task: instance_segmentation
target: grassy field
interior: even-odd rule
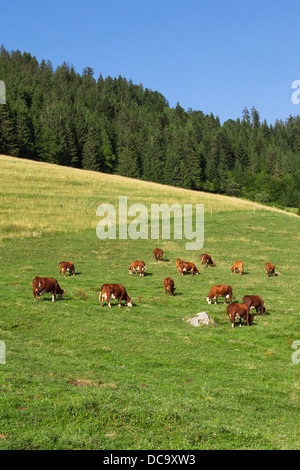
[[[299,300],[299,217],[246,201],[167,187],[124,178],[77,170],[0,156],[1,193],[0,250],[1,267],[0,280],[1,299],[0,322],[0,341],[5,342],[6,362],[0,365],[0,449],[159,449],[299,449],[299,364],[292,363],[293,341],[300,339]],[[217,267],[207,268],[200,266],[200,252],[185,251],[185,240],[99,240],[96,235],[96,208],[103,202],[117,204],[119,195],[126,195],[131,203],[205,203],[205,242],[202,251],[212,255]],[[205,300],[211,285],[232,284],[235,301],[240,301],[245,294],[260,294],[269,310],[265,316],[256,316],[253,326],[232,329],[223,303],[209,306]],[[134,307],[118,309],[116,301],[112,301],[112,309],[99,307],[99,287],[106,282],[122,282],[133,299]],[[55,277],[66,291],[65,299],[52,303],[50,293],[34,303],[31,280],[37,275]],[[175,262],[178,257],[196,263],[200,276],[177,276]],[[218,325],[195,328],[183,319],[205,310]],[[147,267],[145,278],[128,275],[129,263],[135,259],[143,259]],[[77,275],[58,278],[58,261],[74,261]],[[177,289],[173,297],[164,297],[163,279],[171,276]],[[230,267],[238,258],[245,262],[245,276],[231,274]],[[273,262],[280,275],[268,279],[263,268],[266,261]],[[155,262],[152,251],[157,245],[165,251],[164,262]]]

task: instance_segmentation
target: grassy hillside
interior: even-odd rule
[[[46,234],[76,232],[87,229],[95,229],[99,220],[96,216],[96,210],[99,204],[107,202],[117,206],[119,196],[125,194],[128,198],[128,204],[142,203],[149,207],[153,203],[204,204],[206,214],[234,211],[245,211],[249,214],[256,210],[283,212],[278,209],[268,208],[253,202],[225,196],[193,191],[112,175],[89,171],[85,171],[39,162],[0,155],[1,184],[0,188],[1,202],[0,237],[33,236],[39,236],[41,230]]]
[[[292,342],[299,339],[299,217],[235,199],[183,190],[111,176],[0,156],[1,190],[0,255],[1,261],[0,288],[1,292],[0,339],[6,345],[6,364],[0,364],[0,449],[299,449],[299,364],[292,363]],[[184,240],[98,240],[95,230],[99,219],[96,215],[97,206],[103,202],[117,204],[119,195],[127,195],[129,204],[139,202],[148,205],[156,203],[205,203],[205,241],[203,251],[211,254],[216,264],[214,268],[200,267],[200,252],[186,252]],[[235,301],[240,301],[245,294],[260,294],[269,310],[264,317],[256,316],[253,326],[231,329],[224,304],[208,305],[204,298],[213,284],[232,284]],[[112,308],[98,306],[99,287],[105,282],[121,282],[134,299],[132,308],[118,309],[116,301],[112,301]],[[66,291],[65,300],[53,303],[49,294],[33,302],[32,280],[36,275],[56,277]],[[205,310],[215,321],[218,327],[193,327],[182,319]],[[199,276],[177,276],[175,261],[178,257],[195,262],[200,271]],[[128,275],[129,263],[135,259],[145,260],[148,274],[143,278]],[[58,261],[74,261],[78,275],[59,279]],[[169,276],[173,278],[177,289],[175,297],[165,298],[162,279]],[[245,276],[231,274],[230,267],[237,258],[245,261]],[[266,261],[273,262],[280,275],[267,279],[263,266]],[[164,261],[156,264],[152,251],[157,245],[164,249]]]

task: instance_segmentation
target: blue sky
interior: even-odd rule
[[[136,84],[142,83],[144,87],[162,93],[173,108],[178,101],[184,109],[190,108],[219,116],[221,121],[241,117],[244,106],[257,108],[262,119],[272,124],[277,119],[285,120],[288,116],[300,114],[300,105],[292,104],[292,82],[300,79],[300,2],[293,0],[218,0],[214,1],[194,0],[59,0],[11,0],[1,4],[1,18],[0,41],[8,51],[17,50],[30,52],[39,62],[43,59],[51,61],[54,69],[65,61],[74,66],[76,72],[81,73],[84,67],[93,67],[96,80],[101,73],[103,77],[124,77]]]

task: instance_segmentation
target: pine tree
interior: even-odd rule
[[[1,145],[0,149],[2,153],[14,156],[18,156],[19,152],[18,146],[16,140],[12,123],[8,113],[7,105],[3,104],[4,105],[0,105],[0,145]]]
[[[82,165],[83,169],[95,171],[101,171],[103,166],[99,150],[99,138],[96,130],[92,127],[90,127],[87,136],[86,140],[83,147],[82,158]]]

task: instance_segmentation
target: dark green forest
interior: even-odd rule
[[[39,63],[30,53],[15,51],[8,52],[3,45],[0,50],[0,78],[6,84],[6,104],[0,105],[0,153],[63,165],[115,174],[191,189],[231,195],[281,207],[299,207],[300,197],[300,116],[289,116],[285,122],[278,120],[273,124],[261,122],[259,112],[254,107],[241,109],[241,117],[234,120],[230,119],[221,124],[218,116],[191,109],[185,111],[178,102],[175,108],[170,107],[164,96],[157,91],[152,91],[121,76],[95,79],[93,69],[87,66],[80,75],[72,65],[65,63],[53,70],[52,62],[43,60]]]

